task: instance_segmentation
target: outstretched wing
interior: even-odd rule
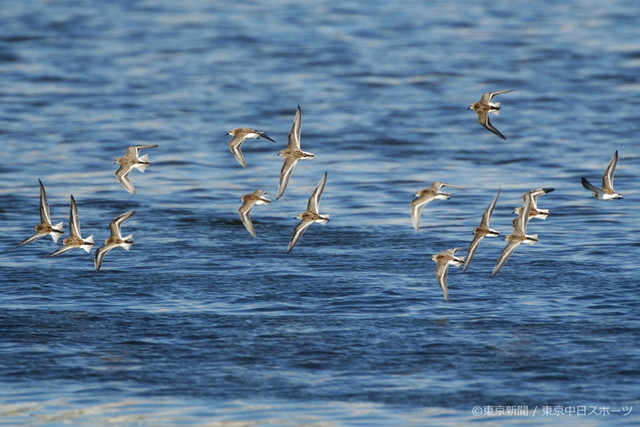
[[[433,198],[423,197],[419,197],[411,201],[411,216],[413,225],[416,232],[418,232],[420,227],[420,218],[422,209],[430,202],[434,199]]]
[[[473,257],[480,243],[484,237],[484,235],[482,234],[475,234],[474,237],[467,250],[467,255],[465,263],[462,271],[465,272],[470,264]]]
[[[614,192],[613,187],[613,178],[618,159],[618,151],[616,150],[602,177],[602,190]]]
[[[325,172],[323,176],[309,198],[307,209],[308,211],[313,212],[317,214],[319,213],[319,208],[320,198],[324,190],[327,178],[327,172]]]
[[[246,168],[247,164],[242,153],[241,148],[242,145],[246,139],[246,134],[242,134],[238,133],[229,141],[229,147],[231,152],[236,159],[242,167]]]
[[[521,241],[517,241],[515,242],[509,242],[506,247],[502,251],[494,268],[490,276],[495,276],[515,250],[521,243]]]
[[[484,112],[478,112],[478,122],[484,127],[492,132],[499,137],[504,140],[506,140],[506,138],[498,129],[493,126],[490,120],[488,111]]]
[[[129,178],[129,174],[133,167],[132,163],[131,165],[125,165],[121,166],[115,173],[115,177],[116,176],[119,182],[130,194],[135,195],[136,191],[134,186]]]
[[[491,102],[494,97],[501,94],[506,93],[513,91],[515,91],[512,89],[508,89],[510,90],[503,90],[485,93],[482,95],[481,100],[482,101],[487,103]]]
[[[280,179],[278,189],[278,193],[276,199],[279,199],[283,194],[287,187],[290,178],[292,174],[293,170],[299,159],[292,160],[290,159],[285,159],[283,166],[280,173]]]
[[[146,145],[140,145],[132,146],[127,149],[127,155],[133,155],[137,158],[139,155],[140,150],[146,148],[155,148],[159,146],[156,144],[148,144]]]
[[[122,238],[121,233],[121,225],[132,216],[136,213],[135,210],[133,210],[120,215],[110,222],[109,227],[111,236],[114,237]]]
[[[438,262],[436,269],[435,276],[442,291],[446,302],[449,298],[448,294],[447,274],[449,267],[448,261],[443,262]]]
[[[51,224],[50,210],[44,186],[39,178],[40,192],[40,213],[41,223]]]
[[[242,222],[247,230],[255,239],[256,233],[250,217],[250,212],[252,208],[255,203],[254,201],[247,201],[249,202],[244,202],[238,211],[240,215]]]
[[[289,253],[301,238],[303,234],[306,230],[313,222],[311,221],[301,220],[299,224],[294,229],[288,246],[287,253]]]
[[[482,217],[481,224],[486,226],[488,229],[490,225],[490,219],[492,215],[494,210],[501,191],[499,188],[498,190],[492,201],[488,207],[485,211]]]
[[[96,250],[94,260],[94,264],[96,271],[99,271],[104,257],[108,252],[117,246],[118,245],[114,245],[110,244],[111,245],[106,245],[101,247]]]
[[[259,133],[259,137],[261,137],[269,140],[275,143],[276,141],[264,133],[265,132],[259,131],[255,131]]]
[[[585,188],[596,193],[601,192],[603,191],[592,185],[586,178],[582,177],[581,180],[581,182],[584,188]]]
[[[517,218],[513,222],[514,232],[524,235],[526,232],[526,228],[530,218],[529,214],[533,203],[533,200],[530,194],[529,195],[525,198],[525,202]]]
[[[443,187],[447,187],[457,189],[464,190],[464,188],[459,186],[454,185],[442,182],[438,183],[440,184],[439,188],[437,188],[437,192],[438,191]]]
[[[301,118],[302,112],[300,106],[298,105],[296,114],[289,134],[288,143],[288,149],[296,149],[300,150],[301,130]]]
[[[36,233],[35,234],[22,241],[22,242],[17,245],[19,247],[23,246],[36,240],[46,235],[47,234]]]
[[[81,234],[77,205],[72,194],[70,197],[70,217],[69,221],[70,227],[70,232],[71,236],[76,236],[82,239]]]
[[[48,257],[53,257],[67,252],[77,247],[78,246],[63,246],[63,247],[48,255]]]

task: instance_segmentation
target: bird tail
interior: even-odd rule
[[[126,242],[122,244],[123,249],[128,250],[129,250],[133,243],[134,243],[133,240],[132,234],[131,234],[127,236],[122,239]]]
[[[83,249],[88,253],[89,253],[94,245],[94,240],[93,235],[92,235],[85,239],[84,238],[85,245],[82,246],[82,250]]]

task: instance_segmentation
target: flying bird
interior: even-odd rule
[[[148,153],[141,157],[138,156],[141,149],[158,147],[157,143],[152,145],[137,145],[128,147],[124,156],[118,158],[113,162],[120,165],[119,169],[114,173],[120,183],[130,194],[135,195],[136,191],[133,184],[129,178],[129,174],[134,168],[143,173],[149,165]]]
[[[467,250],[467,255],[463,271],[464,273],[469,266],[474,255],[480,243],[484,237],[496,237],[501,234],[497,231],[490,228],[490,220],[499,196],[500,194],[500,190],[498,190],[492,201],[483,214],[480,225],[473,230],[474,237]]]
[[[463,248],[455,248],[453,249],[449,249],[441,253],[432,256],[432,260],[437,264],[435,276],[444,295],[445,301],[449,301],[447,278],[447,273],[450,265],[453,265],[457,267],[465,263],[464,257],[460,258],[455,256],[455,252]]]
[[[92,235],[85,239],[81,237],[78,209],[74,198],[72,194],[70,197],[70,215],[69,220],[70,236],[63,240],[63,247],[50,254],[49,257],[53,257],[64,253],[76,248],[84,249],[88,254],[94,245],[94,240]]]
[[[527,197],[531,198],[531,206],[529,214],[529,220],[535,218],[545,220],[549,215],[549,209],[538,208],[537,203],[538,196],[539,197],[555,190],[554,188],[541,188],[539,189],[531,190],[523,194],[523,202]],[[519,215],[523,207],[519,207],[514,209],[514,213]]]
[[[287,251],[288,254],[300,239],[302,235],[310,225],[315,222],[325,224],[329,221],[329,214],[319,214],[319,208],[320,198],[324,190],[327,178],[327,171],[324,175],[312,193],[309,199],[306,211],[300,213],[295,217],[301,221],[295,228],[292,234]]]
[[[416,199],[412,200],[410,207],[411,207],[410,211],[413,225],[416,232],[418,232],[420,227],[420,217],[422,209],[433,200],[437,199],[441,199],[445,200],[450,198],[452,194],[445,193],[440,191],[443,187],[447,187],[464,190],[464,188],[438,181],[433,183],[430,187],[415,193]]]
[[[603,175],[602,180],[602,189],[598,188],[593,185],[584,177],[581,178],[582,185],[587,189],[593,192],[593,197],[601,200],[622,199],[624,194],[617,193],[613,188],[613,177],[618,159],[618,151],[616,150]]]
[[[472,109],[477,113],[478,119],[478,123],[505,141],[506,137],[496,128],[491,123],[489,115],[491,113],[499,114],[500,108],[500,102],[493,103],[492,100],[495,96],[513,91],[513,89],[505,90],[484,93],[479,101],[471,104],[468,109]]]
[[[46,235],[50,235],[55,243],[56,243],[64,231],[63,226],[63,222],[60,222],[54,226],[51,219],[49,206],[44,185],[39,178],[40,194],[40,223],[34,227],[35,233],[18,244],[18,246],[23,246],[36,240]]]
[[[237,128],[229,131],[226,135],[231,135],[232,139],[228,143],[231,152],[242,167],[246,168],[247,164],[242,153],[241,148],[246,139],[250,139],[265,138],[275,143],[275,140],[274,140],[261,131],[248,128]]]
[[[109,226],[110,232],[110,237],[104,240],[104,245],[96,250],[94,260],[96,271],[99,271],[104,257],[108,252],[115,248],[120,247],[128,251],[133,243],[133,238],[131,234],[125,237],[122,237],[121,232],[121,227],[123,223],[135,214],[135,211],[130,211],[120,215],[110,222]]]
[[[276,200],[279,199],[284,193],[286,189],[294,168],[299,160],[315,157],[313,153],[302,151],[300,147],[301,133],[301,124],[302,112],[299,105],[289,134],[287,148],[280,151],[278,154],[284,158],[284,162],[280,174],[280,178]]]
[[[518,217],[513,222],[513,232],[505,237],[507,244],[499,256],[498,260],[490,276],[495,276],[520,244],[524,243],[531,244],[535,244],[538,240],[538,234],[530,235],[526,234],[526,228],[530,217],[527,213],[531,210],[532,197],[526,197],[524,206]]]
[[[240,200],[243,202],[238,211],[240,215],[242,222],[249,233],[255,238],[256,234],[252,221],[250,217],[250,212],[254,205],[262,205],[271,203],[271,200],[263,196],[268,192],[261,190],[257,190],[252,193],[246,194],[242,196]]]

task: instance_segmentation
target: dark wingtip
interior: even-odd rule
[[[542,190],[546,193],[548,193],[556,190],[554,189],[556,188],[543,188]]]
[[[262,137],[271,141],[275,143],[276,141],[264,133],[261,134]]]

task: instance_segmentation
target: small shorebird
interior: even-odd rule
[[[549,209],[544,209],[538,208],[537,203],[537,198],[555,190],[555,188],[541,188],[539,189],[531,190],[523,194],[523,199],[526,203],[526,198],[531,198],[531,206],[529,214],[529,220],[535,218],[545,220],[549,215]],[[523,207],[519,207],[514,209],[514,213],[519,215]]]
[[[23,246],[36,240],[46,235],[50,235],[55,243],[56,243],[64,231],[62,221],[54,226],[51,221],[50,211],[44,186],[39,178],[40,192],[40,223],[34,227],[36,233],[19,243],[18,246]]]
[[[313,158],[314,154],[309,152],[305,152],[300,149],[301,127],[301,120],[302,112],[299,105],[289,134],[287,148],[280,151],[278,154],[284,158],[284,162],[280,174],[280,178],[276,200],[279,199],[283,194],[288,184],[288,182],[295,166],[300,159]]]
[[[467,255],[463,271],[464,273],[469,266],[472,259],[480,243],[484,237],[496,237],[501,234],[497,231],[490,228],[490,220],[500,193],[500,189],[499,189],[483,215],[480,225],[473,230],[474,237],[467,250]]]
[[[143,173],[149,165],[148,153],[141,157],[138,156],[141,149],[158,147],[157,143],[152,145],[137,145],[128,147],[124,156],[118,158],[113,162],[120,165],[119,169],[114,173],[120,183],[130,194],[135,195],[136,193],[134,186],[128,177],[129,174],[132,170],[134,168]]]
[[[110,232],[110,237],[104,240],[104,245],[96,250],[94,260],[96,271],[99,271],[104,257],[109,251],[115,248],[120,247],[128,251],[134,242],[131,234],[125,237],[122,237],[121,232],[121,227],[123,223],[136,213],[133,210],[120,215],[110,222],[109,226]]]
[[[84,249],[88,254],[94,245],[93,234],[84,240],[81,236],[79,217],[77,207],[74,197],[71,194],[70,199],[70,216],[69,220],[70,236],[63,240],[63,247],[52,253],[48,256],[51,257],[56,256],[76,248]]]
[[[624,194],[617,193],[613,188],[613,177],[618,159],[618,151],[616,150],[603,175],[602,180],[602,189],[598,188],[593,185],[584,177],[581,178],[582,185],[587,189],[594,192],[592,196],[600,200],[622,199]]]
[[[457,267],[465,263],[464,257],[460,258],[455,256],[455,252],[463,248],[455,248],[453,249],[449,249],[441,253],[432,256],[432,260],[437,264],[435,276],[444,295],[445,301],[449,301],[447,278],[447,273],[450,265],[453,265]]]
[[[526,213],[530,212],[532,199],[531,197],[525,198],[525,203],[518,217],[513,222],[513,232],[505,237],[505,239],[508,243],[501,253],[495,266],[490,276],[495,276],[518,246],[523,243],[532,244],[536,243],[538,240],[538,234],[530,235],[526,234],[526,229],[530,216]]]
[[[246,139],[250,139],[265,138],[275,143],[275,140],[274,140],[261,131],[248,128],[237,128],[229,131],[226,135],[231,135],[232,139],[228,143],[231,152],[242,167],[246,168],[247,164],[242,153],[241,148]]]
[[[324,190],[327,178],[327,171],[323,176],[309,198],[307,209],[295,217],[300,220],[300,223],[295,227],[290,240],[287,252],[288,254],[300,239],[305,230],[314,222],[325,224],[329,221],[329,215],[319,214],[319,206],[320,198]]]
[[[416,232],[419,231],[420,225],[420,216],[423,208],[434,199],[449,199],[452,195],[439,191],[444,187],[448,187],[463,190],[465,188],[441,182],[433,182],[430,187],[415,193],[416,199],[412,200],[411,205],[411,216],[413,225]]]
[[[478,116],[478,122],[484,127],[492,132],[496,135],[506,141],[506,137],[496,128],[492,125],[489,116],[490,113],[499,114],[500,108],[500,102],[493,103],[491,102],[494,97],[498,95],[513,91],[513,89],[505,90],[484,93],[479,101],[471,104],[468,109],[474,110]]]
[[[271,200],[263,196],[268,192],[261,190],[257,190],[252,193],[247,194],[243,195],[240,199],[243,203],[239,209],[238,209],[242,222],[249,233],[255,238],[256,234],[252,221],[250,217],[250,212],[254,205],[260,205],[267,204],[271,203]]]

